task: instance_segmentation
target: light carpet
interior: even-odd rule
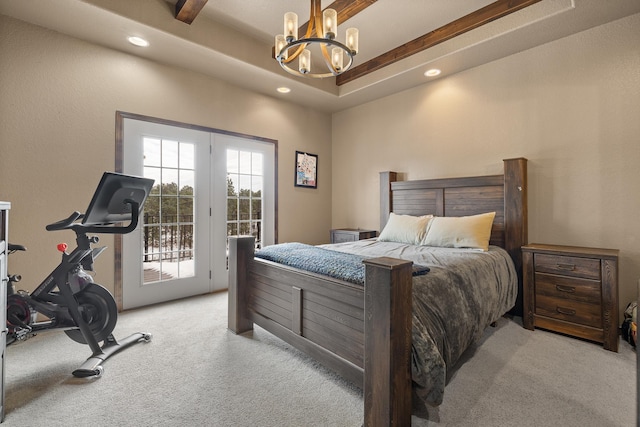
[[[89,355],[89,347],[74,342],[60,331],[44,333],[25,342],[8,347],[6,353],[5,426],[361,426],[363,418],[363,401],[361,391],[257,326],[252,333],[237,336],[227,330],[227,293],[223,292],[153,306],[121,313],[114,335],[119,339],[139,330],[153,334],[151,343],[139,343],[114,356],[104,364],[104,374],[98,379],[76,379],[71,374]],[[445,391],[444,403],[439,408],[428,408],[412,418],[413,426],[636,426],[636,352],[622,341],[619,354],[604,350],[599,345],[540,330],[530,331],[523,329],[519,318],[502,318],[496,328],[488,328],[481,341],[467,352],[452,374]]]

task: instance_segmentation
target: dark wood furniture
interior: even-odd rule
[[[367,230],[348,228],[342,228],[340,229],[332,229],[330,233],[330,243],[339,243],[355,241],[377,237],[377,231],[373,230]]]
[[[4,421],[4,407],[5,393],[4,389],[5,375],[5,364],[4,362],[7,330],[6,329],[6,301],[8,276],[7,275],[8,233],[8,217],[11,203],[0,201],[0,314],[0,326],[1,330],[0,345],[0,422]]]
[[[618,255],[619,250],[537,244],[523,245],[524,281],[524,312],[523,321],[524,327],[531,330],[538,327],[602,343],[605,349],[617,352],[618,348]]]
[[[411,376],[412,285],[411,262],[389,258],[378,258],[365,261],[365,287],[254,258],[253,237],[230,237],[229,242],[229,295],[228,326],[232,332],[241,333],[251,330],[255,323],[296,347],[364,389],[365,426],[410,426],[412,403]],[[419,215],[460,216],[496,211],[490,243],[507,249],[521,275],[522,257],[521,247],[527,243],[527,177],[526,158],[504,160],[504,174],[489,176],[423,180],[399,182],[395,172],[380,173],[381,226],[385,225],[390,213]]]

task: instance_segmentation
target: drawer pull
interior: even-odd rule
[[[570,293],[575,293],[575,287],[569,286],[556,285],[556,289],[561,292]]]
[[[556,264],[557,268],[564,270],[572,271],[575,270],[576,266],[575,264],[558,264],[560,263]]]
[[[557,307],[556,310],[560,314],[572,316],[576,314],[576,311],[572,309],[569,309],[561,307]]]

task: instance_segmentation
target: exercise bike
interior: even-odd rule
[[[58,250],[63,253],[61,262],[36,289],[29,293],[25,291],[16,291],[15,285],[22,278],[18,275],[10,275],[7,285],[7,345],[26,340],[40,332],[62,329],[68,337],[79,343],[89,345],[92,355],[72,374],[77,377],[100,377],[103,372],[102,363],[110,356],[138,342],[149,342],[152,338],[149,333],[141,332],[135,333],[118,342],[112,333],[116,325],[118,311],[116,301],[110,292],[99,284],[94,283],[93,278],[87,271],[93,271],[93,262],[107,247],[92,248],[99,240],[97,236],[88,236],[87,233],[127,234],[136,228],[141,210],[153,184],[154,180],[109,172],[105,172],[85,214],[75,212],[65,219],[45,226],[47,231],[70,230],[75,231],[77,247],[68,253],[66,243],[58,244]],[[26,250],[23,245],[8,244],[8,253]],[[119,225],[127,221],[129,225]]]

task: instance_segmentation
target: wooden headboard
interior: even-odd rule
[[[384,228],[391,212],[416,216],[430,214],[438,216],[466,216],[496,211],[493,225],[490,244],[502,247],[508,252],[515,264],[519,280],[518,300],[512,314],[522,315],[522,258],[521,247],[528,243],[527,190],[527,159],[523,158],[504,159],[504,173],[500,175],[406,181],[397,181],[397,172],[380,172],[380,231]]]

